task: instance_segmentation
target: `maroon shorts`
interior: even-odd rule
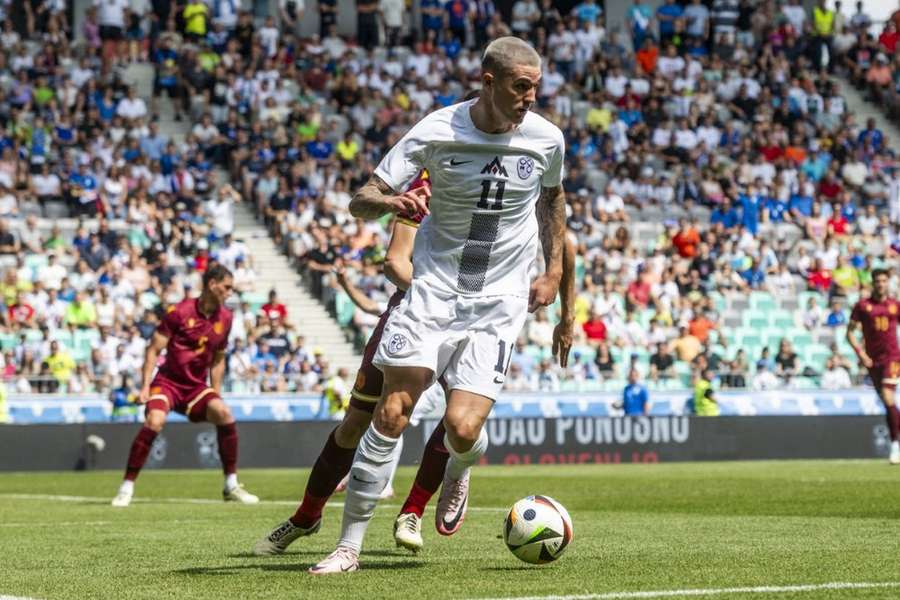
[[[207,405],[214,399],[221,399],[218,393],[212,388],[208,386],[197,386],[193,384],[187,386],[178,384],[158,374],[151,383],[150,390],[150,398],[144,410],[149,413],[150,410],[161,410],[167,413],[172,410],[187,417],[191,422],[198,422],[205,421]]]
[[[892,389],[896,389],[897,385],[896,381],[900,376],[900,360],[894,360],[875,365],[867,370],[874,386],[879,393],[882,388]]]
[[[351,393],[350,406],[366,412],[372,413],[381,396],[383,383],[383,373],[371,363],[380,343],[386,322],[393,310],[402,300],[404,296],[398,293],[392,296],[386,309],[382,314],[364,350],[363,358]]]

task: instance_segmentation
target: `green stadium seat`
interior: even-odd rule
[[[341,326],[346,326],[350,324],[355,313],[356,307],[348,295],[344,291],[339,291],[335,297],[335,305],[336,319]]]
[[[12,350],[15,346],[18,339],[16,335],[11,333],[0,333],[0,348],[5,351],[8,350]]]
[[[36,329],[29,329],[25,331],[26,341],[33,342],[37,342],[43,340],[43,335],[41,331]]]
[[[248,303],[252,312],[257,312],[261,307],[264,304],[269,300],[265,293],[251,292],[246,292],[241,295],[241,300]]]

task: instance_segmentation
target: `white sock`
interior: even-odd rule
[[[444,444],[450,455],[450,459],[447,464],[446,471],[446,475],[453,480],[459,480],[471,466],[477,463],[486,451],[488,447],[488,438],[486,430],[483,426],[480,435],[470,450],[461,453],[455,450],[450,443],[449,436],[445,433]]]
[[[391,465],[392,465],[390,473],[388,480],[387,487],[392,485],[399,463],[403,448],[403,437],[398,438],[398,440],[393,453]]]
[[[119,491],[121,493],[133,494],[134,486],[134,481],[125,479],[127,480],[123,480],[120,486]]]
[[[367,526],[373,514],[380,495],[388,483],[394,467],[394,452],[400,438],[392,438],[379,433],[372,423],[362,437],[356,451],[350,473],[345,501],[339,546],[360,552]]]
[[[232,473],[225,476],[225,490],[231,490],[238,487],[238,481],[236,473]]]

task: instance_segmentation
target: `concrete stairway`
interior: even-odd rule
[[[355,373],[361,358],[356,352],[352,344],[346,341],[344,333],[322,304],[307,290],[300,277],[274,243],[264,227],[257,222],[250,207],[245,204],[238,204],[235,209],[235,238],[243,241],[251,251],[257,276],[256,291],[262,294],[275,289],[281,302],[287,307],[288,319],[295,327],[298,334],[306,337],[306,348],[310,350],[318,346],[322,347],[334,373],[341,367],[346,367],[351,374]]]
[[[352,375],[359,366],[360,358],[352,344],[347,342],[343,332],[337,322],[331,318],[324,306],[308,292],[297,273],[272,241],[264,227],[257,222],[249,206],[238,204],[235,210],[235,238],[243,240],[248,246],[252,254],[257,275],[257,292],[265,293],[274,288],[281,302],[287,306],[289,321],[294,324],[299,334],[305,336],[307,349],[322,347],[334,373],[341,367],[345,367]],[[175,122],[171,101],[164,95],[158,102],[159,125],[161,133],[176,142],[182,141],[191,124],[188,120]],[[149,111],[154,67],[150,64],[131,64],[125,70],[125,81],[136,86],[137,94],[146,100]],[[218,181],[227,181],[227,174],[218,170]]]

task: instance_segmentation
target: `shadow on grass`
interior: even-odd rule
[[[531,571],[536,572],[539,570],[544,570],[552,568],[548,565],[512,565],[508,566],[499,566],[483,567],[478,570],[485,571],[495,571],[499,572],[518,571]]]
[[[234,575],[241,571],[250,570],[256,570],[278,572],[293,572],[304,573],[312,564],[303,563],[281,564],[264,563],[257,564],[211,567],[196,567],[174,570],[173,574],[184,575],[194,575],[213,576]],[[426,564],[420,561],[391,562],[387,561],[365,561],[362,566],[363,572],[382,570],[403,570],[421,568]]]
[[[280,555],[273,555],[266,558],[270,560],[282,557],[315,556],[325,557],[329,551],[317,550],[300,550],[298,551],[288,551]],[[386,557],[405,557],[412,558],[412,554],[408,552],[399,550],[394,551],[388,550],[366,550],[363,554],[363,561],[367,556]],[[245,558],[260,559],[261,557],[250,552],[241,552],[227,555],[230,558],[241,559]]]

